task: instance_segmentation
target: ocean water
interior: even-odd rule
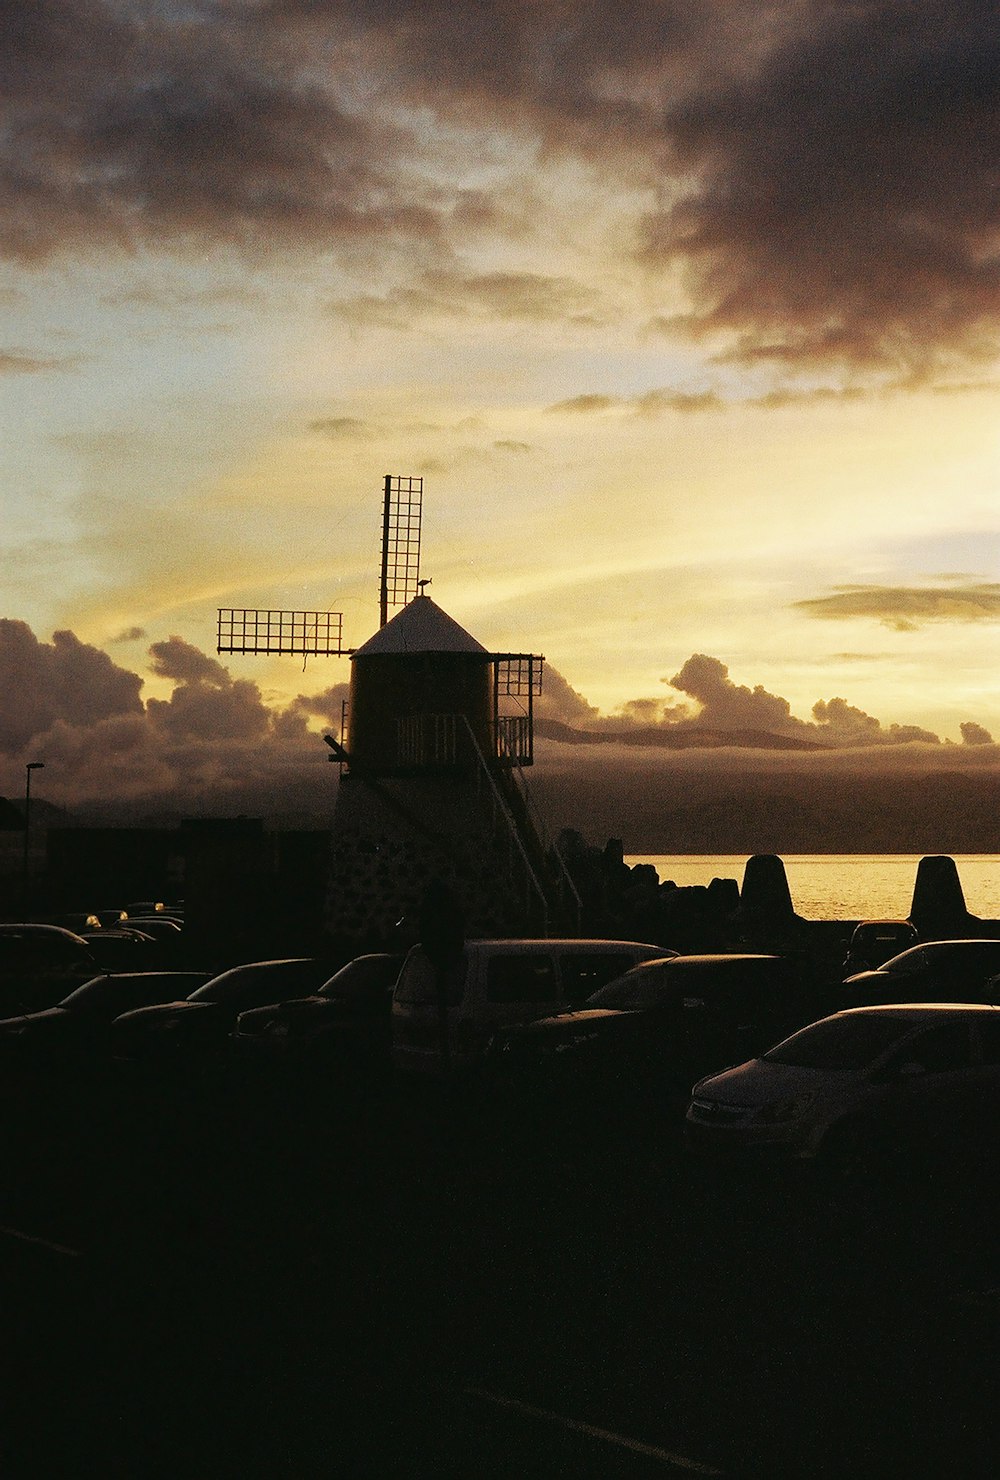
[[[806,919],[852,919],[908,916],[920,855],[784,855],[784,864],[795,911]],[[708,884],[713,877],[735,878],[741,885],[747,855],[630,855],[624,860],[629,864],[653,864],[661,881],[671,880],[678,885]],[[986,919],[1000,919],[1000,855],[954,855],[969,912]]]

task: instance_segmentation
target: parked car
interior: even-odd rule
[[[125,925],[128,920],[128,913],[124,908],[120,907],[94,909],[93,913],[102,927],[110,929],[116,929]]]
[[[91,911],[72,911],[51,918],[48,922],[77,934],[81,934],[101,928],[101,922],[97,914]]]
[[[494,1033],[504,1025],[536,1019],[582,1003],[590,994],[633,964],[663,956],[663,947],[644,943],[606,939],[478,939],[465,942],[457,959],[442,972],[419,944],[407,953],[392,997],[391,1026],[393,1062],[403,1071],[437,1074],[450,1070],[467,1070],[479,1064]]]
[[[798,963],[784,957],[754,953],[679,955],[640,963],[592,994],[580,1010],[498,1030],[487,1055],[492,1078],[506,1093],[526,1101],[533,1113],[552,1113],[548,1121],[587,1113],[588,1105],[605,1121],[627,1114],[644,1115],[667,1097],[675,1101],[679,1125],[694,1080],[711,1069],[742,1060],[814,1017]]]
[[[843,969],[845,976],[863,971],[876,969],[905,950],[918,943],[918,933],[915,926],[907,919],[888,918],[861,921],[856,925],[851,937]]]
[[[329,976],[328,964],[314,958],[288,958],[242,964],[214,976],[185,999],[128,1011],[116,1018],[112,1026],[113,1055],[120,1060],[164,1060],[171,1062],[217,1054],[225,1048],[240,1011],[302,995],[319,987]]]
[[[332,976],[313,994],[246,1010],[238,1015],[232,1037],[233,1049],[243,1062],[258,1064],[293,1063],[297,1066],[355,1058],[354,1067],[362,1070],[378,1058],[389,1063],[391,996],[404,958],[402,953],[371,953],[354,958]]]
[[[152,936],[129,928],[102,928],[81,933],[100,968],[108,972],[138,972],[144,969],[153,969],[159,965],[159,948]]]
[[[928,942],[908,949],[884,962],[878,969],[851,974],[843,982],[844,1005],[875,1005],[899,1002],[970,1002],[991,1000],[986,985],[1000,970],[1000,939],[969,939]]]
[[[65,997],[69,991],[102,970],[87,942],[74,932],[54,925],[27,923],[0,924],[0,1014],[6,1015],[48,1007]]]
[[[158,939],[172,940],[183,933],[182,922],[161,912],[153,915],[130,915],[127,924],[127,928],[139,930]]]
[[[187,946],[182,923],[161,913],[153,916],[130,916],[126,929],[139,933],[155,942],[152,958],[156,967],[163,970],[180,969],[187,964]]]
[[[111,1022],[124,1011],[176,999],[179,993],[193,991],[207,980],[208,972],[143,972],[139,973],[103,974],[91,978],[50,1008],[0,1019],[0,1056],[6,1069],[15,1064],[28,1068],[65,1066],[70,1062],[77,1064],[91,1063],[96,1067],[106,1063],[110,1044]]]
[[[906,1170],[928,1155],[950,1159],[1000,1143],[1000,1011],[990,1005],[919,1004],[850,1008],[809,1025],[758,1057],[697,1082],[685,1120],[688,1143],[699,1151],[816,1162],[840,1169],[855,1169],[859,1163]]]

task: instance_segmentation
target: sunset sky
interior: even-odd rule
[[[214,658],[217,606],[328,608],[343,612],[345,642],[358,647],[378,625],[379,496],[385,472],[424,476],[423,570],[433,598],[489,648],[546,654],[550,712],[577,723],[712,721],[810,734],[838,748],[946,747],[951,765],[1000,737],[996,649],[1000,602],[1000,32],[993,3],[760,0],[481,0],[477,3],[304,0],[20,0],[0,12],[0,314],[2,522],[0,789],[17,795],[26,758],[45,757],[47,794],[68,803],[117,785],[139,799],[177,792],[181,771],[223,784],[246,766],[284,765],[334,718],[348,662]]]

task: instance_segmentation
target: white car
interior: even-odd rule
[[[869,1152],[940,1150],[957,1153],[996,1142],[1000,1099],[1000,1008],[986,1005],[938,1003],[851,1008],[822,1019],[797,1032],[761,1056],[703,1079],[693,1088],[685,1126],[689,1146],[706,1151],[800,1159],[857,1160]]]

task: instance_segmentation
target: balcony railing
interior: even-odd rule
[[[397,763],[402,768],[452,768],[469,759],[465,737],[468,728],[463,716],[452,713],[409,715],[396,719],[397,749]],[[492,759],[505,768],[528,765],[532,763],[532,727],[527,716],[505,716],[498,719],[493,736]]]

